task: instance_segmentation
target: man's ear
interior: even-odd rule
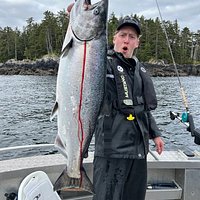
[[[138,42],[137,49],[139,47],[141,42],[139,38],[138,37]]]
[[[115,44],[115,42],[116,36],[113,36],[113,44]]]

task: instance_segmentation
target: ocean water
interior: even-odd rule
[[[50,119],[50,115],[55,101],[56,85],[56,76],[17,76],[0,76],[0,148],[22,145],[43,144],[53,143],[57,133],[57,125],[56,119],[51,122]],[[155,118],[158,125],[162,132],[166,150],[177,149],[181,149],[183,150],[187,148],[200,151],[200,145],[195,145],[193,136],[186,130],[186,126],[181,123],[177,120],[171,120],[169,116],[169,112],[172,111],[181,113],[185,111],[185,108],[181,98],[180,87],[177,77],[155,77],[153,80],[157,94],[158,102],[158,108],[154,111],[152,113]],[[195,127],[199,127],[200,117],[200,77],[180,77],[181,81],[181,86],[185,89],[190,111],[193,116],[195,124]],[[49,154],[58,152],[55,148],[49,148],[33,149],[8,152],[0,154],[0,160],[9,157],[17,157],[25,155],[30,155]],[[94,151],[94,143],[92,142],[90,146],[90,151]],[[150,142],[151,149],[154,150],[154,146],[153,142]]]

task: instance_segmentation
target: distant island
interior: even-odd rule
[[[39,59],[35,61],[27,60],[17,61],[13,59],[9,60],[8,61],[4,63],[0,63],[0,75],[35,75],[42,76],[49,75],[56,76],[58,71],[59,62],[59,58],[58,57],[55,57],[51,58],[45,58]],[[169,64],[165,64],[161,62],[157,62],[159,63],[143,63],[145,67],[153,77],[171,77],[176,76],[175,69],[173,65]],[[200,65],[184,64],[186,65],[177,65],[177,68],[180,76],[200,76]]]

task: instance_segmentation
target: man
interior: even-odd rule
[[[107,79],[105,96],[100,114],[96,124],[95,137],[95,147],[94,170],[93,182],[95,191],[94,200],[144,200],[146,191],[147,181],[147,156],[149,145],[149,138],[153,138],[158,154],[162,153],[164,147],[164,143],[161,138],[161,134],[150,111],[156,108],[157,102],[153,84],[148,74],[140,62],[134,57],[134,53],[139,45],[139,38],[141,34],[140,25],[138,21],[127,16],[120,23],[113,38],[114,50],[108,53]]]

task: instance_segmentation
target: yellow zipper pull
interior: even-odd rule
[[[132,114],[128,114],[130,115],[127,117],[127,120],[131,121],[135,119],[135,118]]]

